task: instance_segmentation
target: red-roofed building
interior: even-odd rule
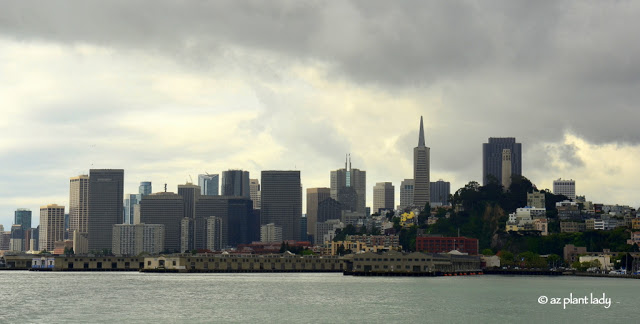
[[[446,253],[454,250],[471,255],[478,255],[479,247],[478,239],[462,237],[447,237],[430,236],[426,237],[416,237],[416,251],[434,253]]]

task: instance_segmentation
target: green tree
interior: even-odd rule
[[[399,233],[399,243],[404,251],[415,251],[416,249],[417,226],[413,225],[408,228],[402,228]]]
[[[487,248],[485,249],[483,249],[481,253],[486,256],[490,256],[494,255],[493,251],[491,249]]]
[[[555,268],[558,266],[561,259],[561,258],[559,255],[555,254],[551,254],[547,257],[547,261],[550,268]]]
[[[400,231],[402,227],[400,224],[400,218],[398,217],[394,217],[393,220],[393,227],[396,231],[396,233],[400,232]]]
[[[501,251],[499,252],[500,260],[502,265],[509,266],[514,264],[514,254],[508,251]]]
[[[576,260],[577,261],[575,261],[571,264],[571,268],[578,270],[580,269],[581,265],[581,263],[580,262]]]
[[[584,261],[579,263],[579,271],[586,271],[591,266],[591,262],[589,261]]]
[[[430,215],[431,207],[429,203],[427,202],[425,205],[423,210],[419,212],[418,217],[418,225],[426,224],[427,220]]]
[[[623,253],[613,260],[614,266],[616,269],[620,269],[625,268],[623,269],[631,270],[633,266],[633,257],[627,253]]]
[[[280,248],[279,253],[283,253],[287,251],[288,251],[288,244],[287,244],[283,241]]]

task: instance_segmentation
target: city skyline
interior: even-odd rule
[[[206,172],[220,173],[231,168],[246,170],[255,175],[264,170],[300,170],[302,188],[328,187],[328,173],[341,165],[344,155],[350,152],[355,166],[368,172],[366,203],[371,207],[373,184],[388,180],[399,189],[401,180],[412,178],[412,157],[418,117],[423,115],[432,178],[450,182],[452,193],[470,181],[482,182],[482,145],[491,137],[515,137],[522,146],[522,173],[541,189],[552,189],[553,179],[576,179],[579,194],[595,202],[640,206],[635,180],[640,174],[634,164],[640,157],[640,129],[634,123],[640,115],[634,104],[640,101],[636,72],[640,58],[634,27],[640,3],[543,3],[525,4],[385,3],[364,5],[356,2],[324,3],[267,2],[244,5],[237,1],[181,5],[173,2],[95,3],[75,7],[72,2],[38,3],[23,1],[6,5],[0,13],[0,84],[0,136],[0,196],[0,224],[9,229],[16,209],[29,208],[36,216],[41,205],[55,204],[69,207],[69,179],[96,169],[125,169],[124,194],[134,194],[142,180],[154,182],[154,192],[162,192],[165,182],[171,190]],[[132,17],[125,19],[120,14],[125,7]]]

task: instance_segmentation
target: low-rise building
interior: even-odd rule
[[[68,252],[73,249],[73,241],[71,240],[64,240],[62,241],[58,241],[54,242],[54,245],[53,254],[58,255],[60,255],[65,254],[65,250]]]
[[[527,193],[527,206],[544,209],[545,207],[545,193],[543,192],[539,192],[535,191],[531,193]]]
[[[481,259],[483,268],[499,268],[500,266],[500,257],[496,255],[490,256],[480,255]]]
[[[534,219],[533,223],[534,227],[534,230],[539,231],[541,236],[547,236],[548,234],[548,225],[547,218],[540,218],[538,219]]]
[[[346,274],[358,275],[393,274],[436,275],[442,273],[454,273],[481,272],[481,261],[479,257],[475,256],[451,254],[436,254],[417,252],[407,253],[403,253],[395,251],[389,251],[380,253],[368,252],[354,255],[351,263],[347,265],[348,270]]]
[[[611,262],[611,256],[609,255],[602,254],[600,255],[589,255],[579,256],[579,261],[580,263],[585,262],[590,262],[590,263],[597,260],[599,270],[608,271],[613,269],[613,265]]]
[[[577,247],[572,244],[568,244],[564,246],[563,251],[563,256],[565,263],[570,264],[578,260],[579,255],[588,253],[586,247]]]
[[[315,244],[323,244],[331,241],[335,238],[337,229],[342,229],[346,226],[338,219],[331,219],[324,222],[318,222],[316,225],[316,231]]]
[[[516,212],[509,214],[509,218],[506,224],[506,231],[540,231],[541,235],[547,236],[548,230],[546,214],[546,208],[541,208],[525,207],[523,208],[517,208]]]
[[[186,255],[178,255],[151,257],[145,258],[143,271],[199,272],[340,272],[344,270],[344,262],[342,257],[334,256],[302,256],[289,253],[283,253],[281,254],[255,255],[227,254],[208,254]]]
[[[580,212],[578,203],[573,201],[566,200],[564,201],[556,203],[556,208],[558,212],[558,218],[561,220],[576,220],[580,219]]]
[[[611,230],[623,225],[624,223],[615,218],[605,218],[603,214],[602,219],[598,219],[594,220],[594,230]]]
[[[351,251],[351,253],[372,251],[373,252],[395,250],[401,250],[402,248],[399,244],[399,237],[396,235],[348,235],[345,241],[330,242],[329,246],[330,250],[330,255],[337,255],[340,247],[345,251]]]
[[[564,222],[560,222],[560,228],[562,233],[567,233],[584,232],[586,229],[586,224],[581,222],[567,221],[562,221]]]
[[[478,240],[473,238],[459,237],[426,236],[416,238],[416,250],[419,251],[431,253],[446,253],[454,250],[471,255],[478,255],[478,249],[479,247]]]
[[[627,244],[633,245],[636,244],[640,245],[640,232],[632,232],[631,235],[630,239],[627,242]]]

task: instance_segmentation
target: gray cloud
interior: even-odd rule
[[[634,104],[639,101],[640,44],[636,41],[635,24],[640,5],[628,2],[598,3],[541,1],[471,2],[412,1],[400,3],[368,1],[305,2],[289,1],[227,1],[178,3],[173,1],[111,1],[107,2],[67,1],[52,3],[22,1],[5,5],[0,15],[0,33],[9,38],[70,43],[87,43],[129,50],[139,50],[166,55],[195,68],[215,68],[219,57],[234,57],[233,46],[272,53],[293,61],[327,63],[332,77],[345,77],[356,83],[375,85],[383,91],[393,92],[402,89],[421,89],[455,83],[457,88],[447,99],[453,102],[450,114],[478,121],[474,131],[478,136],[497,119],[509,117],[510,122],[501,124],[506,132],[548,140],[558,139],[568,128],[594,142],[640,142],[640,132],[631,124],[638,115]],[[517,119],[521,115],[527,120],[524,126]],[[478,86],[485,92],[473,95]],[[265,66],[262,61],[252,67]]]
[[[524,171],[550,168],[548,156],[553,155],[576,167],[584,166],[572,146],[555,146],[548,150],[539,143],[560,142],[567,130],[593,143],[640,143],[637,103],[640,99],[640,43],[636,42],[640,4],[634,2],[474,1],[414,1],[398,2],[376,1],[196,1],[185,3],[162,1],[24,1],[4,3],[0,12],[0,40],[53,43],[74,46],[85,44],[99,45],[119,53],[168,58],[196,75],[241,71],[263,109],[240,135],[252,137],[268,134],[285,149],[283,159],[303,161],[311,174],[328,174],[327,170],[340,167],[342,157],[368,140],[368,133],[350,133],[342,129],[316,103],[303,100],[304,94],[273,93],[261,83],[289,84],[284,72],[292,65],[318,67],[328,82],[345,82],[349,85],[399,98],[418,98],[426,92],[441,97],[441,108],[427,105],[417,113],[425,115],[428,145],[432,148],[432,171],[435,179],[439,173],[456,174],[464,183],[452,184],[452,190],[473,179],[479,180],[481,173],[481,145],[488,137],[515,136],[527,152]],[[4,158],[3,165],[20,169],[20,161],[38,161],[34,166],[54,170],[66,163],[90,166],[92,161],[117,163],[119,156],[89,148],[95,144],[105,149],[114,149],[141,164],[131,168],[146,177],[143,166],[163,167],[165,162],[184,157],[213,164],[237,153],[238,148],[215,143],[174,144],[166,153],[154,150],[164,143],[146,141],[147,133],[119,125],[118,118],[134,108],[152,115],[155,107],[115,99],[126,92],[101,93],[95,88],[90,97],[55,103],[22,113],[30,124],[23,127],[30,132],[48,131],[37,146],[16,137],[15,141],[44,151],[48,160],[31,151],[15,151],[14,158]],[[395,155],[404,164],[410,163],[411,150],[416,144],[418,115],[405,118],[412,124],[390,124],[380,116],[376,126],[400,136],[392,149],[378,153]],[[412,174],[395,170],[395,165],[379,166],[376,161],[365,161],[372,176],[409,178]],[[79,92],[95,85],[73,81]],[[261,161],[247,160],[247,167],[262,168]],[[73,131],[78,135],[70,144],[65,138]],[[391,111],[387,114],[415,114],[415,111]],[[214,148],[215,154],[198,149],[204,145]],[[59,154],[55,148],[62,148],[71,153]],[[370,179],[370,184],[384,179]]]

